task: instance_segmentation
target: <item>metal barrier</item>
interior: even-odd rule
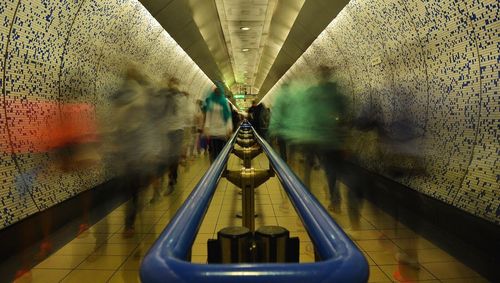
[[[217,264],[195,264],[187,261],[192,245],[219,180],[223,173],[237,134],[234,134],[210,168],[193,190],[191,194],[165,229],[145,257],[141,266],[140,274],[142,282],[149,283],[172,282],[197,282],[220,283],[230,282],[247,283],[274,282],[278,283],[331,282],[368,282],[368,264],[362,254],[316,199],[308,191],[298,178],[257,133],[253,131],[259,143],[268,157],[273,168],[304,224],[321,260],[314,263],[271,263]],[[249,124],[245,124],[241,127],[249,128]]]

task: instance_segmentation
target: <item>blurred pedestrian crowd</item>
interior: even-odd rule
[[[155,203],[174,192],[177,184],[180,166],[187,168],[196,157],[208,155],[213,163],[234,130],[233,123],[239,123],[239,115],[225,97],[224,85],[217,83],[215,88],[208,93],[191,94],[181,88],[180,79],[167,75],[162,82],[152,82],[136,65],[132,64],[125,70],[117,89],[110,94],[105,104],[98,107],[92,103],[36,100],[22,101],[18,107],[20,120],[18,124],[12,126],[12,142],[2,141],[1,152],[23,155],[40,156],[33,165],[15,177],[14,184],[21,198],[28,202],[36,191],[45,186],[51,186],[54,179],[62,180],[80,172],[95,170],[112,177],[116,189],[129,196],[125,213],[123,237],[127,238],[135,236],[137,214],[144,206]],[[42,214],[40,226],[29,229],[41,229],[44,237],[38,253],[34,257],[35,262],[46,257],[53,249],[50,237],[53,217],[48,210]],[[93,203],[91,193],[81,193],[82,217],[76,236],[83,237],[91,225],[90,209]],[[33,255],[24,254],[22,266],[16,277],[20,277],[28,271],[33,261]],[[139,192],[151,186],[154,192],[151,200],[139,201]],[[34,242],[30,235],[37,234],[31,231],[24,231],[21,240],[25,247]],[[105,109],[104,113],[97,113],[96,108]]]
[[[339,70],[322,64],[317,71],[319,79],[315,82],[294,82],[282,84],[272,104],[268,132],[270,140],[277,148],[281,156],[296,172],[300,172],[306,187],[312,187],[311,171],[323,169],[326,182],[329,210],[340,218],[346,210],[350,225],[346,229],[347,234],[360,229],[361,213],[366,192],[363,188],[374,187],[349,171],[353,164],[361,163],[364,167],[367,160],[375,160],[374,168],[378,173],[396,179],[410,176],[427,174],[424,164],[423,143],[424,132],[418,125],[418,121],[412,121],[409,112],[401,109],[383,112],[377,100],[364,104],[354,111],[352,100],[347,96],[339,78]],[[398,253],[394,255],[398,262],[418,269],[418,258],[415,253]],[[347,199],[342,201],[342,195]],[[388,118],[384,120],[384,113]],[[412,241],[414,247],[417,242]]]
[[[284,83],[280,88],[272,106],[268,131],[272,141],[277,146],[281,156],[285,160],[289,160],[292,155],[301,154],[304,165],[304,182],[310,186],[311,169],[322,167],[325,173],[329,190],[330,204],[329,208],[333,211],[340,211],[340,197],[337,180],[349,174],[343,171],[345,162],[357,162],[364,157],[372,156],[374,160],[380,160],[379,167],[380,173],[390,176],[395,177],[411,174],[425,174],[425,169],[423,163],[422,143],[423,131],[413,122],[409,118],[407,113],[391,113],[392,121],[384,121],[382,114],[376,103],[367,104],[361,107],[360,113],[354,113],[351,102],[339,82],[338,70],[328,66],[323,65],[318,68],[319,79],[316,84],[295,82],[291,84]]]
[[[26,126],[20,123],[11,138],[18,143],[2,143],[2,152],[28,153],[39,153],[49,156],[16,177],[15,184],[20,196],[27,198],[44,174],[54,174],[55,170],[61,174],[98,167],[105,168],[117,181],[116,185],[130,197],[125,215],[123,237],[134,237],[136,217],[142,205],[138,197],[141,190],[151,186],[154,192],[148,203],[152,204],[175,191],[178,179],[179,166],[186,166],[198,155],[209,154],[209,160],[213,163],[242,119],[240,112],[226,98],[224,85],[220,83],[208,94],[191,94],[181,89],[179,78],[167,76],[159,83],[152,82],[136,67],[132,65],[126,70],[119,88],[109,96],[106,119],[98,119],[94,105],[88,103],[30,102],[31,107],[39,110],[25,113],[43,113],[34,120],[41,124],[27,136],[23,130]],[[300,155],[304,183],[310,187],[312,170],[322,168],[326,176],[329,200],[328,208],[334,213],[340,213],[342,200],[339,183],[353,178],[345,168],[346,162],[357,162],[363,156],[373,156],[382,161],[381,173],[395,177],[411,174],[425,174],[420,140],[424,134],[405,114],[391,115],[398,118],[391,121],[383,121],[375,104],[370,104],[354,114],[351,103],[337,79],[336,69],[322,65],[318,70],[319,80],[315,83],[302,84],[298,82],[281,85],[271,109],[256,101],[249,107],[247,116],[259,135],[276,146],[282,158],[291,165]],[[347,190],[348,215],[355,229],[359,222],[363,193],[356,185]],[[51,218],[46,212],[42,227],[45,238],[41,245],[39,258],[45,257],[51,249],[49,237]],[[89,209],[92,203],[89,194],[82,198],[83,219],[77,235],[82,235],[90,228]],[[6,144],[15,144],[14,148],[6,148]]]

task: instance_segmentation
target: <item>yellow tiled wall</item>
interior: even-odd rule
[[[0,5],[0,87],[2,94],[0,101],[0,139],[2,143],[0,154],[0,229],[97,185],[112,177],[113,173],[100,166],[74,172],[64,172],[48,164],[49,154],[29,152],[13,152],[13,148],[23,141],[15,138],[30,133],[30,129],[40,127],[38,122],[29,120],[42,114],[29,114],[37,111],[36,103],[46,101],[65,103],[88,103],[94,106],[99,119],[104,119],[108,113],[108,98],[120,87],[120,79],[129,62],[133,62],[148,75],[151,80],[158,81],[170,76],[178,76],[181,82],[181,88],[196,96],[202,96],[213,85],[208,78],[137,0],[104,1],[100,0],[74,0],[40,1],[1,0]],[[22,133],[13,133],[14,126],[19,124],[21,119],[28,119],[30,126],[22,129]]]
[[[495,0],[411,0],[352,0],[265,97],[264,102],[272,104],[274,96],[285,81],[294,84],[314,82],[318,78],[317,67],[322,64],[338,67],[340,83],[350,98],[353,118],[357,116],[364,110],[369,109],[387,126],[401,118],[407,118],[412,125],[422,131],[420,144],[428,175],[394,178],[399,182],[428,195],[495,223],[500,223],[500,68],[499,34],[500,30],[500,3]],[[360,164],[371,170],[381,172],[387,160],[369,150],[357,151]]]

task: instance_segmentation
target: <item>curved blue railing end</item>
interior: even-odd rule
[[[362,254],[316,199],[308,191],[297,177],[262,138],[254,131],[258,141],[269,158],[271,164],[297,211],[322,260],[318,262],[301,264],[297,263],[275,264],[270,263],[226,264],[195,264],[185,261],[187,257],[215,190],[224,170],[237,134],[234,134],[219,156],[199,182],[193,191],[144,258],[141,266],[140,275],[142,282],[149,283],[172,282],[187,283],[195,282],[218,283],[234,282],[243,283],[256,283],[273,282],[277,283],[334,282],[352,282],[357,283],[368,282],[368,263]],[[240,128],[252,128],[247,124],[243,124]]]

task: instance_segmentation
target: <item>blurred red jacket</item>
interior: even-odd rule
[[[95,115],[95,107],[88,103],[62,103],[55,101],[28,101],[13,100],[6,101],[7,117],[1,119],[3,123],[7,122],[7,126],[2,125],[3,130],[0,134],[0,152],[18,153],[36,153],[45,152],[72,144],[78,144],[94,142],[98,141],[97,125]]]

